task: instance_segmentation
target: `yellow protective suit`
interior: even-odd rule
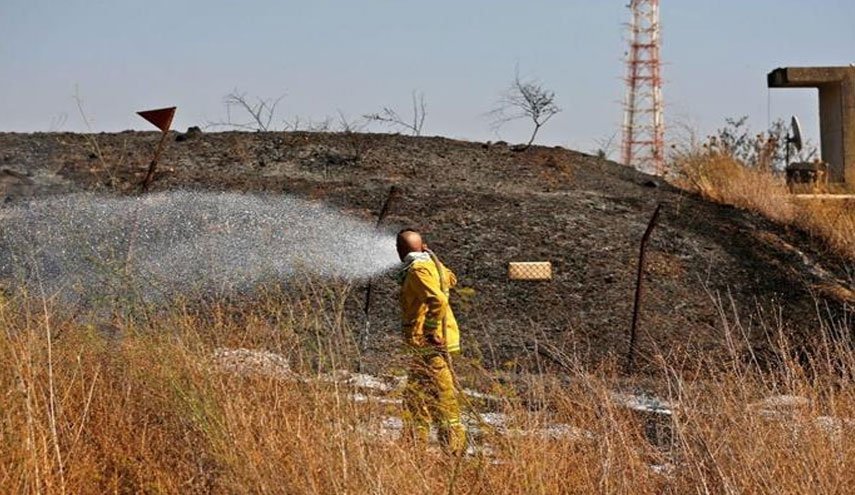
[[[460,351],[459,334],[458,326],[449,304],[448,291],[456,285],[457,281],[453,272],[440,263],[438,268],[433,259],[423,255],[409,265],[403,278],[400,298],[404,339],[408,345],[415,348],[436,347],[444,348],[448,352],[455,353]],[[440,269],[445,280],[440,281]]]
[[[451,369],[448,360],[449,353],[460,352],[459,328],[449,305],[448,290],[456,284],[456,276],[436,260],[418,253],[403,273],[400,301],[402,312],[404,339],[412,357],[404,399],[405,407],[405,435],[426,442],[431,423],[436,425],[441,443],[448,452],[458,455],[464,453],[466,441],[465,428],[461,421],[460,410]]]

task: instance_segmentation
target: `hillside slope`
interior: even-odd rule
[[[625,350],[632,306],[638,242],[657,203],[666,204],[650,245],[640,347],[642,353],[682,354],[680,350],[710,354],[722,349],[721,318],[713,299],[720,299],[726,313],[737,312],[746,324],[761,316],[780,320],[790,333],[809,332],[815,321],[818,307],[838,315],[852,309],[853,264],[828,253],[818,241],[750,213],[705,201],[620,165],[561,148],[535,147],[524,152],[512,152],[506,145],[463,142],[440,138],[414,138],[394,135],[297,133],[230,133],[202,134],[179,142],[170,142],[152,190],[176,188],[282,192],[324,201],[368,219],[375,215],[392,184],[402,191],[385,223],[390,229],[411,225],[425,231],[430,244],[459,276],[461,285],[475,289],[475,297],[456,308],[467,337],[463,344],[490,366],[500,366],[520,355],[536,340],[546,340],[591,362]],[[0,134],[0,198],[11,204],[31,196],[81,190],[116,190],[133,193],[158,138],[154,133],[129,132],[114,134]],[[394,283],[379,280],[372,313],[378,333],[396,337],[398,319]],[[555,280],[545,283],[508,282],[505,274],[508,261],[547,260],[554,264]],[[758,353],[768,342],[762,325],[745,326]],[[374,340],[371,347],[377,359],[398,344],[395,338]],[[360,291],[355,291],[352,317],[358,319]],[[101,150],[103,162],[92,145],[93,138]]]

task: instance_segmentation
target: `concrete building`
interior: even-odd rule
[[[846,67],[789,67],[775,69],[767,75],[768,88],[817,88],[819,93],[820,141],[822,159],[829,164],[829,182],[844,182],[848,189],[855,189],[855,66]]]

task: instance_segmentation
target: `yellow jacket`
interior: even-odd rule
[[[402,326],[405,342],[414,348],[429,348],[429,346],[444,346],[448,352],[460,352],[459,329],[449,303],[448,290],[455,286],[457,282],[455,275],[441,263],[438,264],[445,279],[444,284],[440,284],[440,270],[427,253],[412,253],[407,259],[411,262],[402,274],[402,284],[400,296],[400,302],[402,313]]]

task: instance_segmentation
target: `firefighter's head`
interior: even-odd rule
[[[402,261],[410,252],[423,252],[427,247],[424,242],[420,233],[412,229],[407,228],[398,232],[396,240],[396,246],[399,257]]]

